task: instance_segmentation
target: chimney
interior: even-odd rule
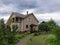
[[[28,12],[27,10],[27,14],[28,16]]]

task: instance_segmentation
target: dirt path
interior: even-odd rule
[[[34,35],[32,34],[29,35],[24,38],[20,40],[21,41],[16,44],[17,45],[23,45]]]

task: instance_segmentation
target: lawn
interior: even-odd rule
[[[55,39],[55,36],[51,34],[41,34],[38,36],[34,36],[28,41],[27,41],[26,45],[52,45],[48,43],[50,43],[49,39],[52,37]]]

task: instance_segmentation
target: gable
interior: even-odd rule
[[[39,22],[37,18],[35,17],[33,13],[29,14],[24,18],[29,18],[30,17],[32,21],[33,17],[35,21]]]
[[[8,20],[6,24],[10,25],[12,21],[12,18],[15,17],[19,17],[25,19],[27,18],[28,21],[29,17],[32,22],[32,20],[38,23],[39,22],[36,17],[35,17],[33,13],[31,13],[27,15],[20,14],[15,12],[12,12],[12,13]]]
[[[38,22],[39,22],[37,18],[36,18],[34,14],[32,15],[34,19]]]
[[[14,17],[16,16],[12,13],[9,18],[6,24],[9,25],[11,24],[12,18],[13,17]]]
[[[30,24],[28,25],[33,24],[38,25],[38,21],[34,15],[28,15],[30,16],[26,15],[28,16],[24,19],[24,24]]]
[[[35,16],[33,15],[31,15],[29,16],[32,21],[32,22],[37,23],[39,22]]]

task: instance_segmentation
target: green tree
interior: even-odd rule
[[[44,22],[44,21],[40,23],[39,26],[39,30],[42,31],[46,31],[46,32],[50,31],[50,28],[47,23],[48,22]]]
[[[0,19],[0,45],[7,45],[7,43],[5,39],[5,28],[4,19]]]
[[[47,22],[47,23],[49,26],[51,30],[51,32],[54,32],[56,27],[58,26],[54,20],[52,19]]]
[[[16,31],[18,27],[17,25],[12,25],[12,27],[13,31],[9,32],[8,35],[8,43],[10,44],[15,43],[15,39]]]
[[[0,45],[9,45],[15,43],[15,39],[16,31],[18,27],[17,25],[12,25],[13,32],[12,30],[11,32],[11,27],[9,25],[5,25],[4,22],[4,20],[2,18],[0,21]]]
[[[52,26],[56,26],[57,25],[55,21],[52,19],[51,18],[48,22],[47,21],[48,25]]]

